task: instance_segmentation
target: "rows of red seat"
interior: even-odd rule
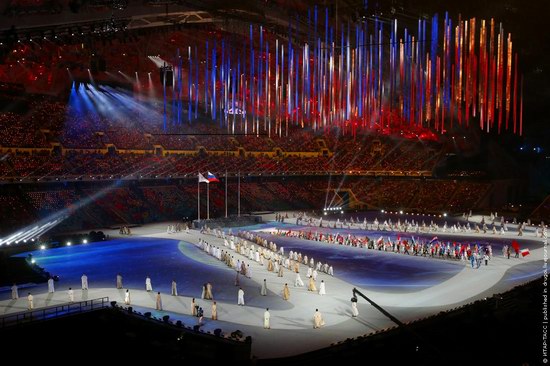
[[[255,175],[306,174],[325,174],[332,173],[336,174],[375,171],[381,173],[390,172],[394,175],[400,175],[407,172],[407,166],[391,166],[386,170],[376,165],[366,164],[364,160],[351,160],[340,165],[334,164],[332,158],[323,156],[313,157],[285,156],[275,157],[247,155],[243,158],[235,155],[210,155],[206,154],[180,155],[175,154],[164,156],[149,154],[133,153],[119,154],[99,153],[94,151],[83,153],[76,151],[72,151],[64,155],[50,155],[44,152],[31,154],[27,152],[7,152],[4,156],[4,160],[0,166],[0,179],[39,178],[60,178],[65,179],[86,178],[105,178],[110,176],[121,177],[140,177],[154,178],[172,176],[181,176],[195,174],[200,171],[212,171],[218,174],[223,174],[227,171],[233,174],[238,172]]]
[[[29,186],[23,187],[11,186],[0,194],[0,213],[8,219],[0,225],[0,229],[9,230],[66,209],[71,219],[61,225],[62,229],[80,229],[86,227],[109,226],[119,224],[142,223],[195,217],[197,213],[197,183],[194,179],[183,181],[168,180],[164,182],[154,181],[121,184],[116,186],[105,184],[94,186],[84,182],[74,182],[69,185]],[[491,184],[466,181],[455,182],[442,180],[425,181],[406,179],[365,180],[360,178],[344,179],[335,176],[329,181],[328,177],[306,178],[251,179],[241,176],[240,190],[241,212],[272,210],[307,209],[338,205],[342,203],[342,194],[347,191],[353,199],[350,204],[365,204],[371,208],[427,212],[459,212],[475,208],[478,201],[489,188]],[[215,217],[225,214],[225,184],[211,184],[210,189],[210,216]],[[234,177],[228,182],[228,210],[230,214],[236,213],[238,208],[237,199],[238,183]],[[206,216],[206,187],[201,186],[201,215]],[[461,207],[450,208],[453,197],[462,197]],[[465,191],[472,192],[464,196]],[[442,193],[434,193],[438,189]]]

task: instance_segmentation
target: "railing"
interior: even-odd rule
[[[102,309],[110,306],[109,297],[103,297],[101,298],[94,299],[71,303],[67,303],[26,311],[15,313],[0,317],[0,329],[12,326],[51,319],[69,315],[77,314]]]

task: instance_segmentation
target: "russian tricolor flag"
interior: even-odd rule
[[[219,182],[218,178],[213,174],[211,172],[207,172],[207,180],[210,182]]]

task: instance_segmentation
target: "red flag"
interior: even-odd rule
[[[513,240],[511,246],[517,251],[519,251],[519,243],[515,240]]]
[[[529,249],[522,249],[521,251],[522,257],[524,257],[530,254],[530,253]]]

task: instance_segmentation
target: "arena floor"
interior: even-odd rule
[[[293,355],[328,346],[332,343],[384,329],[395,325],[361,297],[358,303],[359,317],[352,319],[350,301],[354,286],[404,323],[504,291],[540,276],[543,270],[543,243],[531,233],[519,238],[512,231],[508,236],[438,233],[439,240],[492,243],[494,256],[488,265],[473,270],[468,262],[409,256],[271,235],[272,230],[317,230],[321,229],[274,222],[271,215],[266,215],[264,224],[246,227],[285,248],[285,254],[294,249],[334,267],[334,277],[318,272],[317,289],[321,280],[325,281],[327,294],[323,296],[307,291],[307,287],[294,288],[295,274],[285,269],[283,279],[255,262],[251,262],[252,278],[240,277],[240,284],[245,292],[246,307],[237,306],[237,290],[234,270],[194,246],[200,237],[212,244],[223,247],[223,239],[196,231],[167,234],[166,223],[133,228],[131,236],[120,236],[117,230],[104,230],[110,237],[109,241],[32,252],[37,264],[61,279],[55,283],[56,293],[48,294],[46,284],[26,284],[19,287],[20,300],[10,300],[10,290],[5,288],[0,293],[0,315],[27,310],[26,293],[33,292],[35,308],[68,302],[67,288],[75,288],[75,300],[105,297],[123,303],[125,289],[130,288],[133,308],[139,311],[150,311],[156,316],[170,315],[171,319],[180,320],[187,325],[197,325],[197,318],[191,316],[190,304],[192,296],[204,310],[205,320],[201,329],[213,331],[217,327],[228,333],[237,329],[252,337],[252,354],[260,359]],[[501,245],[510,244],[512,239],[519,239],[521,246],[530,248],[530,256],[506,259],[501,254]],[[213,294],[218,306],[218,321],[210,320],[211,301],[200,299],[202,286],[206,282],[213,284]],[[398,233],[350,229],[323,229],[327,232],[335,232],[395,238]],[[313,329],[313,314],[318,307],[327,325],[320,329]],[[263,330],[263,314],[267,306],[271,311],[271,329]],[[155,293],[161,291],[164,311],[155,311]],[[80,291],[80,275],[87,273],[90,290]],[[281,295],[284,283],[290,284],[290,301],[284,301]],[[115,285],[116,273],[123,275],[124,290],[116,290]],[[177,280],[179,297],[170,296],[171,279]],[[265,277],[269,291],[267,296],[260,296],[260,286]],[[145,291],[145,276],[150,276],[154,292]],[[300,274],[307,286],[306,267],[302,264]],[[422,234],[421,237],[431,239],[434,234]],[[236,258],[247,259],[235,253]]]

